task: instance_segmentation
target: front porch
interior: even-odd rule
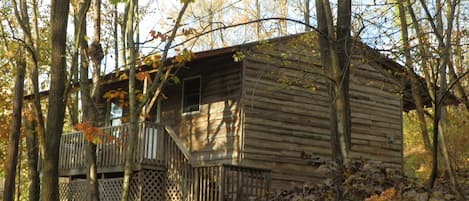
[[[137,148],[134,154],[134,174],[131,181],[130,194],[132,200],[171,200],[204,201],[245,200],[265,198],[270,186],[270,170],[226,164],[199,165],[204,163],[193,161],[191,154],[185,148],[174,131],[171,127],[147,122],[139,123],[139,131],[137,139]],[[127,138],[128,125],[102,128],[105,133],[112,136],[111,140],[105,141],[97,147],[97,159],[98,173],[100,174],[99,185],[101,200],[119,200],[123,178],[123,169],[125,153],[125,145]],[[59,167],[62,178],[60,182],[60,200],[82,200],[87,194],[85,174],[86,172],[85,143],[83,134],[79,132],[63,135],[61,141]]]
[[[164,126],[149,122],[143,122],[139,124],[139,130],[136,143],[136,147],[134,155],[134,169],[139,171],[142,167],[155,168],[160,168],[165,166],[165,148],[168,144],[163,141],[171,139],[164,137]],[[98,144],[96,153],[97,161],[98,173],[123,172],[125,157],[125,149],[127,142],[127,138],[129,123],[117,126],[105,127],[101,128],[104,133],[102,137],[102,144]],[[82,132],[73,132],[75,133],[64,134],[61,138],[59,164],[59,176],[65,176],[82,175],[86,174],[86,165],[87,167],[85,138]]]

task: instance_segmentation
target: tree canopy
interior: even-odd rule
[[[171,72],[192,59],[193,52],[230,46],[310,31],[317,33],[321,62],[329,79],[328,87],[330,102],[334,106],[329,115],[331,119],[331,144],[335,162],[350,168],[349,152],[351,144],[351,121],[348,88],[352,43],[359,41],[399,63],[408,74],[412,89],[423,87],[431,100],[431,105],[425,105],[419,90],[411,90],[416,110],[405,116],[406,136],[417,136],[422,145],[419,150],[407,148],[404,154],[409,164],[403,168],[409,176],[425,176],[430,193],[438,176],[445,175],[456,193],[461,194],[455,170],[468,168],[469,152],[467,145],[457,140],[466,138],[468,122],[456,114],[469,114],[469,19],[469,2],[458,0],[411,0],[379,1],[277,0],[273,1],[211,0],[183,0],[177,1],[133,0],[12,0],[0,2],[0,163],[10,168],[0,170],[0,178],[7,178],[4,196],[11,201],[15,193],[24,197],[28,190],[16,187],[27,182],[19,176],[27,171],[30,178],[29,198],[33,200],[58,200],[58,155],[60,137],[65,130],[79,129],[87,133],[89,163],[87,176],[90,191],[96,192],[88,199],[99,200],[96,172],[96,144],[100,143],[99,119],[106,100],[126,95],[126,104],[130,114],[127,118],[130,123],[128,153],[132,153],[138,122],[146,117],[168,81],[180,81]],[[102,91],[101,81],[105,74],[128,69],[128,91]],[[127,154],[122,200],[127,200],[132,163],[132,154]],[[149,75],[135,70],[142,65],[150,66],[157,71],[154,81]],[[148,91],[136,91],[135,82],[146,80]],[[462,106],[445,105],[445,99],[451,96]],[[415,138],[406,137],[405,145],[413,146],[417,144]],[[414,165],[427,168],[424,172],[418,172]],[[47,98],[41,98],[40,92],[48,90]],[[78,82],[80,86],[80,92],[71,88]],[[335,185],[342,184],[346,178],[341,178]],[[39,189],[39,171],[43,175]],[[38,169],[37,156],[42,162]],[[30,98],[20,102],[26,94]],[[29,165],[20,165],[27,159]],[[20,155],[26,148],[28,154]],[[243,55],[234,55],[235,60]]]

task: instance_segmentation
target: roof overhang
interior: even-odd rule
[[[402,87],[403,101],[403,109],[407,111],[415,109],[415,105],[411,93],[412,87],[410,83],[410,76],[416,76],[421,83],[418,87],[423,101],[426,106],[431,106],[431,100],[426,87],[424,78],[423,78],[416,74],[409,73],[403,66],[388,58],[376,50],[363,43],[359,42],[354,45],[360,50],[360,54],[370,58],[385,69],[391,71],[401,83]],[[257,41],[244,44],[222,48],[204,51],[193,53],[193,59],[188,64],[224,55],[237,53],[235,52],[246,50],[262,42],[261,41]],[[119,71],[106,74],[103,78],[103,85],[109,85],[117,82],[126,81],[126,79],[120,79],[116,80],[119,74],[127,73],[129,70],[123,70]],[[265,40],[262,43],[269,42],[279,42],[295,38],[307,34],[314,34],[314,32],[306,32]],[[147,71],[156,70],[150,66],[144,66],[146,65],[138,67],[137,71]],[[72,83],[70,93],[79,89],[79,83]],[[39,96],[44,97],[48,95],[48,91],[42,91]],[[34,95],[28,95],[24,97],[26,100],[33,99]],[[448,99],[450,103],[455,101],[454,96],[450,96]],[[173,60],[170,57],[168,61]]]

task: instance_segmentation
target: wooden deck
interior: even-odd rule
[[[185,170],[169,169],[167,171],[161,170],[144,170],[135,173],[131,180],[131,184],[130,200],[154,201],[152,200],[167,201],[219,201],[260,200],[265,199],[269,190],[270,180],[269,179],[270,172],[263,169],[252,168],[229,165],[216,165],[210,166],[190,168]],[[63,201],[80,201],[87,196],[87,183],[86,179],[80,179],[60,182],[60,187],[59,198]],[[100,196],[101,200],[109,201],[120,200],[123,177],[116,178],[107,178],[99,179],[100,191]]]
[[[101,128],[106,135],[102,137],[103,143],[97,146],[97,159],[98,173],[117,172],[122,172],[125,159],[125,146],[127,143],[128,124]],[[148,122],[143,122],[139,124],[139,131],[137,139],[137,144],[134,157],[134,166],[136,170],[146,167],[158,168],[164,165],[163,151],[164,147],[164,143],[163,126]],[[87,165],[85,152],[86,146],[85,140],[82,132],[73,132],[75,133],[64,134],[61,138],[59,165],[59,174],[62,176],[70,176],[84,174]]]
[[[183,146],[181,141],[171,127],[145,122],[139,125],[137,148],[135,152],[135,171],[130,184],[130,200],[157,200],[178,201],[183,200],[194,201],[256,200],[265,198],[270,188],[270,177],[271,171],[266,169],[224,164],[200,165],[204,163],[194,161],[189,151]],[[110,172],[121,173],[124,161],[125,151],[124,147],[128,125],[103,128],[106,134],[114,137],[114,139],[99,145],[97,151],[97,158],[98,172],[105,173]],[[86,167],[84,139],[82,133],[73,133],[62,136],[59,165],[62,176],[70,176],[83,174]],[[81,200],[87,196],[86,179],[77,179],[72,177],[61,177],[59,198],[65,201]],[[101,200],[119,200],[123,180],[121,176],[108,177],[106,176],[99,179]]]

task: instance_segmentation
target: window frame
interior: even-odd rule
[[[201,104],[202,94],[202,76],[200,75],[195,75],[197,76],[193,76],[187,77],[182,79],[182,84],[181,103],[181,113],[183,116],[188,115],[196,114],[200,113]],[[198,110],[184,112],[184,108],[185,90],[185,82],[189,80],[193,80],[195,79],[199,79],[199,95],[198,106]]]
[[[121,120],[124,115],[124,108],[120,108],[118,104],[117,104],[112,101],[110,101],[108,105],[109,110],[108,111],[107,113],[108,117],[108,126],[118,126],[123,125],[123,124],[122,120]],[[121,110],[121,114],[120,117],[112,117],[112,110],[113,104]],[[119,119],[119,124],[117,125],[113,125],[113,120],[116,120]]]

